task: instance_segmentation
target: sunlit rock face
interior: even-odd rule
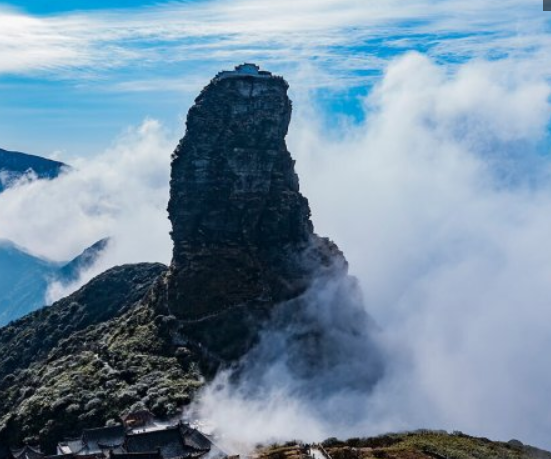
[[[190,325],[185,334],[198,338],[219,356],[232,358],[241,355],[250,345],[260,322],[269,315],[274,305],[301,295],[322,270],[335,269],[346,272],[346,261],[334,243],[314,235],[308,202],[299,190],[299,182],[285,139],[291,117],[292,105],[287,93],[288,85],[284,79],[259,70],[255,65],[244,65],[231,72],[222,72],[202,91],[188,115],[186,133],[174,153],[171,177],[171,192],[168,210],[173,229],[174,253],[168,284],[168,305],[171,313]]]

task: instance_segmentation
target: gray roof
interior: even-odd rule
[[[62,448],[64,452],[65,451],[69,450],[71,454],[75,454],[81,451],[84,447],[81,437],[77,439],[66,439],[65,441],[61,442],[58,444],[58,448]]]
[[[121,425],[84,430],[81,437],[77,439],[68,439],[59,444],[58,450],[68,455],[81,456],[91,456],[109,453],[110,459],[175,459],[192,458],[200,456],[211,450],[212,444],[210,439],[198,431],[182,423],[162,428],[137,431],[128,431]],[[45,459],[42,457],[23,457],[20,459]]]
[[[82,436],[82,442],[85,449],[80,454],[95,454],[100,453],[104,450],[120,447],[124,444],[125,434],[125,427],[120,425],[84,430]]]
[[[22,449],[12,449],[11,452],[15,459],[44,459],[44,454],[37,448],[30,447],[29,445],[25,445]]]
[[[221,71],[216,75],[215,80],[218,80],[235,77],[244,77],[267,78],[272,78],[273,76],[271,72],[260,70],[259,66],[253,63],[245,63],[235,67],[235,69],[231,71]]]
[[[185,444],[199,450],[206,450],[210,449],[212,444],[210,440],[199,431],[190,427],[183,427],[184,440]]]
[[[164,429],[128,434],[126,441],[126,448],[128,452],[148,452],[160,450],[161,454],[164,459],[186,458],[196,455],[201,452],[197,448],[185,444],[180,426],[172,426]]]

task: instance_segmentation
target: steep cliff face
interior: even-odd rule
[[[287,94],[288,85],[284,79],[259,70],[255,65],[238,66],[235,72],[222,72],[202,91],[188,115],[186,133],[174,153],[171,178],[171,193],[168,211],[173,226],[172,237],[174,244],[173,260],[168,280],[168,300],[170,312],[190,325],[185,330],[186,334],[198,337],[214,352],[224,357],[238,356],[249,347],[260,319],[267,316],[274,304],[297,296],[306,289],[319,270],[337,266],[345,271],[347,263],[334,244],[314,234],[307,199],[300,193],[298,179],[285,140],[291,116],[291,103]],[[222,327],[228,333],[220,333]]]

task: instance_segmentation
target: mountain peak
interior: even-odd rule
[[[256,363],[270,366],[274,355],[264,352],[269,326],[273,332],[294,330],[285,340],[292,370],[300,380],[301,390],[319,397],[319,387],[341,389],[341,385],[363,389],[372,387],[382,373],[379,352],[369,337],[373,329],[354,279],[348,276],[346,259],[333,242],[314,233],[307,199],[301,194],[294,163],[285,141],[292,111],[285,80],[246,64],[227,77],[215,77],[201,93],[188,113],[186,133],[174,152],[171,172],[169,212],[174,250],[170,270],[148,265],[109,270],[69,297],[16,322],[0,330],[0,350],[7,363],[0,370],[0,394],[7,408],[0,410],[0,441],[17,442],[37,438],[50,449],[58,439],[75,434],[74,429],[102,425],[119,411],[143,406],[159,416],[173,416],[192,398],[198,388],[223,365],[245,360],[243,356],[263,355]],[[350,353],[359,372],[350,375],[340,364],[340,355]],[[37,346],[46,341],[51,346],[41,354],[27,345],[31,329]],[[334,369],[346,373],[343,379],[334,379]],[[339,339],[343,335],[352,337],[351,341]]]
[[[0,192],[9,187],[16,181],[29,172],[34,173],[38,179],[52,179],[58,177],[64,170],[68,170],[71,168],[64,163],[25,153],[4,150],[0,148]]]
[[[301,194],[293,160],[285,142],[291,117],[292,104],[287,94],[288,83],[282,78],[261,70],[254,64],[243,64],[234,71],[219,73],[200,94],[188,114],[186,133],[174,152],[172,165],[170,202],[168,208],[174,246],[173,258],[168,285],[168,306],[171,313],[190,323],[208,324],[207,328],[214,330],[211,320],[227,320],[235,332],[226,340],[209,340],[206,328],[201,339],[208,342],[215,353],[231,357],[239,356],[250,344],[252,324],[258,323],[258,316],[268,315],[272,305],[294,297],[305,291],[320,268],[335,264],[346,269],[346,261],[334,244],[315,235],[307,199]]]
[[[306,241],[313,232],[307,200],[300,194],[298,178],[294,170],[294,163],[286,147],[285,140],[291,116],[291,102],[287,95],[287,83],[281,78],[270,76],[260,79],[250,78],[251,71],[237,70],[233,72],[222,72],[203,90],[188,113],[186,134],[175,151],[171,179],[171,197],[169,205],[169,216],[173,225],[174,259],[176,264],[184,258],[188,245],[198,243],[230,243],[250,245]],[[233,78],[219,78],[227,73]]]

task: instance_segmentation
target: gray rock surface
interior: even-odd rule
[[[171,193],[168,209],[173,228],[174,253],[168,280],[168,305],[170,312],[183,321],[186,335],[201,340],[212,352],[229,359],[240,356],[250,347],[259,324],[269,316],[274,305],[299,296],[324,269],[338,269],[345,273],[347,265],[343,255],[331,241],[317,236],[314,232],[307,199],[299,192],[299,181],[285,139],[291,117],[292,105],[287,93],[288,85],[284,78],[261,72],[254,65],[238,66],[235,72],[222,72],[200,93],[187,117],[187,132],[174,152],[171,179]]]

